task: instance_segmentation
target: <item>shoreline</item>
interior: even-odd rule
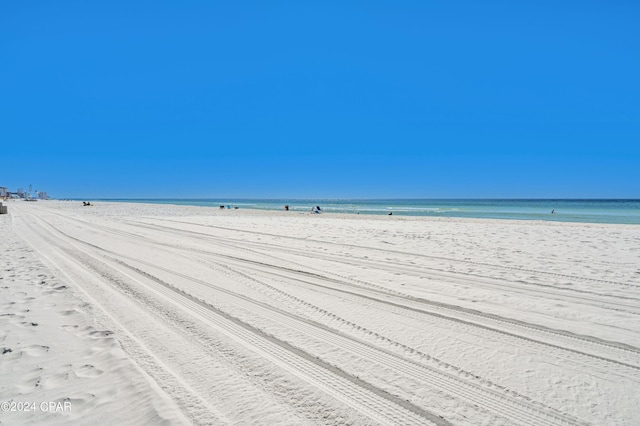
[[[93,199],[97,202],[119,202],[137,204],[180,205],[211,207],[229,206],[241,210],[283,211],[285,205],[289,205],[292,212],[309,212],[313,206],[320,205],[325,213],[334,213],[373,216],[385,216],[391,213],[395,216],[408,217],[447,217],[510,220],[537,220],[549,222],[598,223],[625,224],[640,224],[640,200],[628,199],[612,199],[608,200],[590,199],[442,199],[435,200],[423,199],[300,199],[296,200],[278,199]]]
[[[104,201],[91,199],[92,205],[88,209],[107,205],[141,205],[156,208],[171,207],[193,209],[194,213],[216,216],[220,214],[231,216],[236,215],[240,217],[245,216],[257,216],[261,215],[279,217],[302,217],[306,216],[360,220],[399,221],[418,222],[422,221],[429,222],[456,223],[472,222],[483,223],[507,224],[515,226],[530,224],[557,226],[609,226],[616,227],[621,226],[625,228],[630,227],[640,227],[640,223],[579,222],[575,221],[532,219],[512,219],[477,217],[431,216],[408,215],[396,213],[390,216],[386,214],[372,214],[324,211],[320,214],[312,214],[308,211],[295,210],[246,208],[230,209],[219,209],[219,207],[184,204],[158,203],[148,202]],[[45,203],[53,202],[68,203],[82,203],[82,200],[39,200]]]

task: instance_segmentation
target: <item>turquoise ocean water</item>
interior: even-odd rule
[[[528,220],[538,220],[595,223],[640,224],[640,200],[621,199],[617,200],[598,200],[534,199],[530,200],[520,199],[436,199],[432,200],[426,199],[225,199],[117,199],[103,200],[110,201],[168,204],[218,207],[222,205],[245,209],[284,210],[284,205],[288,204],[293,212],[309,212],[313,206],[320,206],[325,212],[366,214],[375,215],[387,215],[391,212],[395,215],[416,216],[478,218]]]

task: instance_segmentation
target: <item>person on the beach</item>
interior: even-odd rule
[[[289,205],[285,205],[285,207],[284,205],[285,211],[289,211]]]

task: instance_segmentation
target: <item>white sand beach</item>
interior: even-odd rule
[[[640,419],[640,226],[551,222],[299,213],[181,206],[98,202],[87,208],[81,202],[45,201],[31,203],[7,202],[9,214],[0,215],[0,385],[0,424],[94,424],[425,425],[638,425]]]

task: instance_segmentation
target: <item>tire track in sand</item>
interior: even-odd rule
[[[344,372],[285,342],[275,338],[229,314],[218,309],[202,300],[159,280],[151,280],[160,285],[150,286],[122,271],[118,266],[125,266],[113,259],[109,262],[70,242],[76,258],[83,259],[85,264],[97,261],[129,278],[185,312],[233,339],[243,344],[248,348],[321,390],[379,423],[391,425],[401,424],[414,425],[423,425],[429,423],[443,426],[451,424],[440,417],[411,404]],[[84,242],[66,234],[47,222],[47,225],[65,238],[74,240],[98,249],[99,247]],[[97,273],[102,273],[94,268]]]

